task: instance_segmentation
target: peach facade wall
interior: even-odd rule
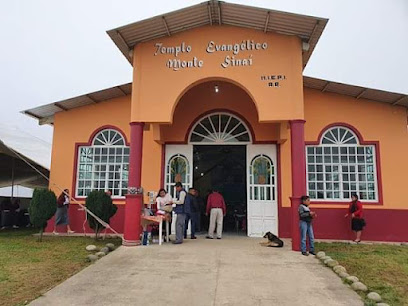
[[[96,104],[89,105],[64,112],[60,112],[55,115],[50,178],[50,188],[58,195],[61,191],[57,186],[64,189],[67,188],[74,194],[72,187],[74,170],[76,166],[74,163],[76,154],[75,147],[75,143],[87,143],[94,131],[103,126],[110,125],[117,127],[123,132],[129,141],[129,136],[130,128],[129,124],[130,120],[130,96],[110,100]]]
[[[306,88],[304,93],[305,103],[305,117],[306,121],[305,130],[305,141],[316,141],[320,132],[328,125],[337,122],[341,122],[349,124],[356,128],[361,134],[364,141],[378,141],[380,150],[380,159],[382,178],[383,199],[384,205],[372,207],[372,208],[403,209],[408,209],[405,192],[407,184],[408,162],[407,154],[408,148],[407,112],[405,108],[367,100],[363,99],[357,99],[342,95],[331,93],[323,93],[317,90],[310,89]],[[342,206],[333,205],[337,208]],[[371,208],[366,205],[367,209]]]
[[[291,193],[290,139],[288,139],[287,124],[269,123],[258,123],[258,114],[254,103],[244,90],[230,83],[210,81],[196,86],[188,91],[180,100],[175,110],[172,125],[160,125],[160,143],[184,143],[187,139],[189,129],[196,119],[205,113],[222,110],[229,111],[245,119],[255,135],[255,142],[282,142],[280,146],[281,154],[281,176],[281,181],[282,193],[281,198],[283,206],[290,206],[289,198]],[[152,127],[149,131],[145,131],[143,158],[142,178],[145,190],[157,190],[161,181],[161,173],[157,167],[161,162],[161,151],[159,145],[151,142],[153,134]],[[214,87],[216,84],[219,88],[219,92],[215,94]],[[147,154],[146,147],[147,147],[151,148]],[[287,138],[282,139],[282,135]],[[148,154],[147,160],[144,158]],[[284,130],[280,133],[280,129]]]
[[[300,119],[304,117],[303,104],[302,55],[300,39],[295,36],[288,36],[270,33],[228,26],[205,26],[156,40],[138,44],[134,49],[133,62],[134,71],[133,76],[131,121],[171,123],[178,101],[186,91],[201,82],[209,80],[229,80],[246,90],[254,101],[259,115],[259,122],[281,121],[295,118]],[[240,51],[235,55],[230,51],[218,51],[211,53],[206,52],[209,42],[213,41],[216,45],[241,43],[249,40],[261,44],[266,43],[267,48],[263,50]],[[202,61],[202,67],[181,68],[177,71],[167,65],[169,59],[192,61],[195,57],[197,61]],[[233,56],[237,59],[251,59],[252,66],[238,66],[223,68],[222,64],[227,56]],[[191,51],[177,54],[163,54],[157,51],[157,44],[162,44],[162,47],[175,47],[183,44],[186,51],[187,46],[191,46]],[[263,80],[262,76],[281,75],[286,78],[280,81],[280,87],[268,87],[269,81]]]
[[[305,114],[306,118],[305,141],[316,141],[319,134],[326,126],[335,122],[342,122],[354,126],[361,134],[365,141],[378,141],[380,150],[381,179],[384,205],[372,207],[382,209],[407,209],[404,193],[406,185],[406,173],[408,173],[408,163],[406,156],[408,149],[407,115],[405,108],[388,105],[362,99],[358,100],[350,97],[309,89],[305,89]],[[214,83],[201,84],[187,93],[181,100],[175,110],[173,125],[161,125],[159,134],[152,123],[145,126],[143,146],[142,185],[147,190],[156,190],[161,186],[162,142],[184,142],[187,131],[195,118],[208,111],[219,109],[231,110],[246,119],[253,130],[257,141],[282,142],[279,123],[257,123],[257,112],[254,104],[244,91],[230,84],[217,82],[221,88],[219,94],[215,95],[212,90]],[[102,126],[109,125],[115,126],[122,130],[129,140],[130,104],[130,96],[128,96],[55,114],[53,147],[50,180],[50,187],[57,193],[61,192],[55,185],[72,190],[75,154],[75,143],[86,143],[94,131]],[[288,137],[280,146],[281,162],[281,194],[282,206],[288,207],[291,190],[290,141]],[[319,205],[319,207],[346,207],[343,205]]]

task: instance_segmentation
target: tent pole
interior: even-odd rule
[[[12,178],[11,193],[11,200],[13,200],[14,194],[14,175],[15,159],[13,155],[12,158]]]

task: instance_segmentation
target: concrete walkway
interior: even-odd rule
[[[221,240],[208,240],[201,236],[196,240],[187,239],[183,245],[164,244],[126,248],[121,247],[48,292],[29,305],[175,305],[179,306],[240,305],[286,305],[290,306],[301,305],[344,305],[351,306],[363,304],[359,296],[344,284],[334,272],[323,266],[312,256],[306,257],[290,250],[289,242],[281,249],[263,247],[259,245],[260,239],[232,236],[226,236]]]

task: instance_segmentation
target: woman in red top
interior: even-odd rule
[[[357,243],[361,242],[361,237],[362,231],[365,225],[365,221],[363,218],[363,209],[362,204],[358,199],[358,195],[356,194],[352,194],[352,202],[351,202],[349,207],[348,212],[344,217],[348,217],[350,214],[352,218],[351,222],[351,226],[352,230],[356,233],[356,239],[353,241]]]

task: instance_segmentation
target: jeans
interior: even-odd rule
[[[177,214],[176,223],[176,242],[183,242],[183,238],[185,223],[185,214]]]
[[[302,252],[306,252],[306,235],[308,235],[309,239],[309,250],[313,252],[314,252],[314,236],[312,223],[309,223],[305,221],[300,220],[299,222],[300,234],[301,246],[300,244],[301,250]]]
[[[185,219],[184,237],[186,238],[187,236],[187,231],[189,220],[191,220],[191,237],[195,237],[195,232],[196,228],[197,218],[198,213],[194,212],[190,213],[187,213]]]

